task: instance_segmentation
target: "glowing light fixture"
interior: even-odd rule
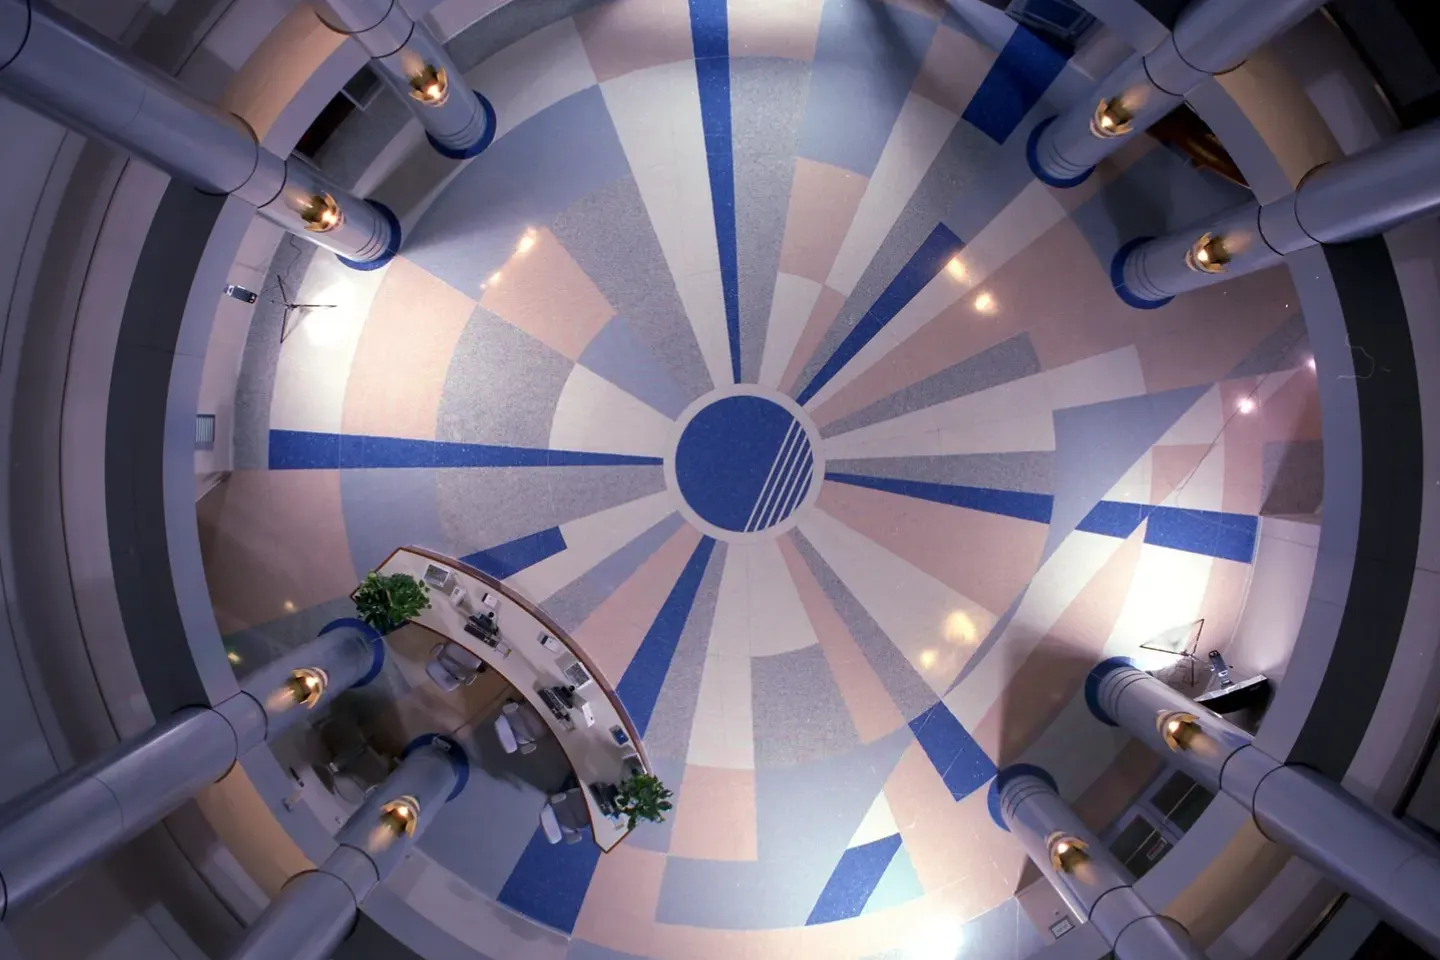
[[[285,684],[296,702],[312,709],[323,695],[328,685],[328,676],[324,670],[316,667],[307,667],[294,670]]]
[[[1227,244],[1226,238],[1222,236],[1215,236],[1207,232],[1198,239],[1186,253],[1186,263],[1189,268],[1201,273],[1214,274],[1224,272],[1227,264],[1231,261],[1233,252]]]
[[[1157,717],[1157,727],[1168,747],[1174,752],[1178,752],[1190,749],[1192,744],[1204,734],[1195,715],[1183,712],[1170,712],[1162,711]]]
[[[1080,866],[1090,860],[1087,843],[1076,837],[1055,832],[1046,841],[1052,867],[1058,872],[1067,874],[1072,873]]]
[[[972,618],[963,611],[957,610],[947,615],[944,624],[944,633],[947,640],[957,643],[974,643],[978,633],[976,625]]]
[[[242,661],[241,655],[234,651],[227,651],[227,661],[233,665],[239,665]]]
[[[337,229],[344,221],[343,213],[334,198],[327,193],[317,193],[306,198],[298,210],[298,214],[305,224],[305,229],[310,232],[327,233]]]
[[[934,665],[937,659],[936,651],[932,649],[926,649],[920,653],[920,663],[923,669],[928,669]]]
[[[381,822],[397,834],[412,835],[416,829],[420,812],[419,802],[414,796],[404,795],[384,804],[380,811]]]
[[[1252,397],[1248,396],[1243,398],[1238,402],[1237,407],[1238,412],[1244,414],[1249,414],[1254,412],[1258,407],[1258,402]]]
[[[516,249],[517,254],[524,255],[531,251],[536,245],[538,241],[538,237],[534,228],[528,228],[518,241]]]
[[[974,309],[983,314],[991,314],[995,312],[997,304],[993,295],[987,291],[977,295],[972,302]]]
[[[968,270],[965,264],[961,261],[959,257],[954,257],[946,264],[946,271],[952,278],[958,281],[964,281],[968,279]]]
[[[502,278],[502,273],[499,271],[495,271],[487,280],[487,285],[492,286],[498,284]]]
[[[1133,128],[1134,114],[1125,102],[1124,96],[1100,100],[1091,119],[1090,128],[1093,135],[1103,139],[1109,139],[1127,135]]]
[[[1317,369],[1316,364],[1316,359],[1312,356],[1307,359],[1306,364],[1309,369],[1313,371]]]
[[[292,613],[296,611],[297,607],[293,600],[287,599],[281,604],[286,613]]]
[[[411,87],[410,97],[428,106],[439,106],[444,104],[448,98],[449,88],[447,74],[444,68],[426,64],[408,79]]]

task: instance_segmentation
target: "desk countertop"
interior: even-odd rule
[[[519,690],[543,719],[567,755],[584,794],[590,814],[594,838],[603,851],[611,850],[628,832],[624,819],[617,821],[602,814],[588,787],[596,783],[617,783],[625,778],[627,755],[650,769],[634,727],[610,684],[571,639],[532,604],[509,587],[454,559],[413,546],[395,550],[379,569],[384,574],[405,573],[423,581],[427,567],[433,563],[451,570],[466,590],[469,609],[462,610],[437,590],[430,590],[431,606],[411,621],[468,649]],[[553,715],[538,693],[543,687],[566,684],[559,662],[564,651],[552,651],[539,643],[544,634],[555,638],[585,665],[595,681],[576,692],[590,704],[595,723],[587,726],[578,709],[571,711],[573,730]],[[470,613],[480,610],[480,599],[488,593],[495,597],[500,636],[512,649],[507,656],[465,631],[464,626]],[[616,743],[610,731],[618,725],[631,740],[623,747]]]

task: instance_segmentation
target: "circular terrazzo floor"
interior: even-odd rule
[[[272,267],[303,300],[337,305],[299,317],[283,344],[264,304],[253,322],[237,400],[234,475],[199,506],[207,570],[220,629],[245,670],[342,612],[353,583],[397,545],[426,545],[505,578],[574,634],[617,687],[677,805],[668,823],[645,827],[604,858],[592,845],[549,847],[535,832],[545,771],[512,771],[465,721],[466,704],[438,699],[405,649],[396,651],[384,680],[399,723],[446,722],[469,735],[480,770],[420,842],[420,880],[366,907],[420,953],[427,933],[392,918],[420,916],[441,936],[499,957],[781,957],[1026,956],[1044,942],[1014,895],[1036,876],[986,812],[985,789],[998,763],[1045,765],[1096,830],[1108,826],[1155,771],[1144,756],[1085,712],[1080,686],[1090,665],[1204,618],[1206,642],[1223,648],[1243,603],[1259,514],[1313,511],[1319,500],[1319,421],[1302,320],[1286,273],[1272,270],[1138,312],[1114,297],[1106,269],[1115,248],[1243,200],[1243,192],[1143,139],[1068,192],[1034,183],[1023,163],[1024,138],[1084,79],[1037,39],[992,36],[1010,21],[962,18],[921,1],[801,0],[789,5],[617,0],[538,25],[502,10],[480,26],[515,38],[466,71],[501,117],[496,143],[468,164],[375,166],[404,130],[361,116],[341,131],[348,166],[403,216],[407,242],[388,268],[361,275],[284,241]],[[517,937],[511,910],[544,927]]]

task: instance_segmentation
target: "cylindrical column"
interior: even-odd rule
[[[468,758],[459,743],[448,737],[431,733],[412,742],[406,749],[399,767],[368,797],[337,834],[338,847],[317,870],[293,876],[231,954],[229,960],[267,960],[281,956],[295,960],[327,960],[353,926],[359,904],[399,864],[442,806],[462,791],[469,776]]]
[[[398,222],[390,211],[355,196],[295,159],[283,160],[262,147],[250,127],[240,118],[192,96],[178,83],[87,26],[37,0],[0,0],[0,90],[47,117],[142,159],[175,178],[210,193],[234,195],[256,206],[267,219],[337,254],[350,266],[372,270],[393,258],[401,242]]]
[[[1082,183],[1094,166],[1174,109],[1202,82],[1239,64],[1249,53],[1320,7],[1324,0],[1197,0],[1186,7],[1171,36],[1143,56],[1135,55],[1098,82],[1095,95],[1036,127],[1027,146],[1027,158],[1036,177],[1051,186],[1066,187]]]
[[[462,74],[440,42],[424,24],[415,22],[396,0],[325,0],[326,9],[317,10],[322,21],[334,31],[353,37],[369,52],[377,72],[407,105],[426,132],[431,146],[446,157],[462,159],[479,155],[493,140],[497,124],[493,106],[481,95],[464,87]]]
[[[1255,747],[1251,736],[1118,657],[1098,665],[1086,680],[1086,700],[1095,716],[1108,724],[1121,726],[1211,790],[1224,793],[1249,810],[1262,833],[1310,863],[1346,891],[1364,901],[1421,946],[1440,955],[1440,851],[1395,819],[1362,804],[1337,784],[1308,769],[1286,765]]]
[[[240,755],[294,723],[308,708],[320,705],[342,690],[373,677],[383,662],[383,643],[377,633],[359,621],[334,622],[321,636],[247,679],[240,692],[215,706],[186,708],[142,734],[10,802],[0,814],[0,920],[11,910],[25,905],[80,868],[111,851],[166,816],[207,785],[223,777]]]
[[[1053,780],[1042,768],[1020,764],[1001,769],[991,787],[991,812],[998,825],[1014,834],[1028,855],[1079,918],[1094,925],[1119,960],[1202,960],[1203,955],[1177,920],[1156,914],[1132,887],[1132,877],[1059,796]]]
[[[1163,305],[1174,295],[1275,265],[1287,254],[1320,243],[1340,242],[1382,232],[1407,221],[1440,212],[1440,121],[1401,134],[1361,153],[1313,169],[1292,195],[1261,207],[1253,201],[1200,224],[1157,239],[1139,238],[1121,247],[1112,263],[1112,276],[1118,295],[1133,306],[1151,308]]]

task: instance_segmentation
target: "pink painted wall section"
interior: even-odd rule
[[[836,166],[798,157],[790,197],[780,263],[780,271],[808,278],[823,284],[827,278],[869,182],[867,178]]]
[[[963,114],[997,57],[996,52],[979,41],[941,24],[938,28],[911,92],[923,97],[959,116]]]
[[[1224,510],[1239,513],[1259,513],[1262,507],[1264,450],[1267,443],[1319,440],[1321,423],[1315,374],[1306,367],[1293,372],[1289,371],[1268,375],[1272,377],[1287,376],[1287,380],[1273,392],[1264,390],[1260,378],[1244,378],[1222,382],[1219,386],[1223,413],[1229,418],[1224,430]],[[1237,413],[1240,402],[1248,397],[1258,402],[1252,413]]]
[[[779,537],[779,547],[831,671],[862,743],[870,743],[900,727],[906,722],[883,684],[795,546],[792,533]]]
[[[574,19],[596,77],[601,82],[644,68],[694,58],[688,0],[628,0],[623,3],[604,3],[578,14]]]
[[[618,684],[645,635],[700,540],[700,533],[688,524],[678,530],[650,557],[573,632],[574,637],[590,656],[613,687]]]
[[[978,790],[957,803],[918,743],[909,746],[885,784],[884,792],[924,890],[930,894],[963,891],[967,919],[999,904],[1012,895],[1027,857],[1012,837],[993,823],[987,809],[987,790]]]
[[[781,390],[793,394],[799,386],[796,382],[806,364],[822,342],[825,334],[834,322],[846,298],[830,287],[822,285],[817,300],[781,381]]]
[[[600,858],[575,925],[574,937],[617,951],[641,957],[649,956],[656,925],[655,920],[666,859],[664,854],[648,851],[628,843],[622,843]]]
[[[591,340],[614,314],[614,310],[600,291],[549,230],[540,229],[534,233],[534,246],[523,252],[518,249],[495,276],[484,278],[487,285],[480,299],[481,305],[571,360],[577,360]]]
[[[728,15],[730,51],[732,57],[776,57],[807,61],[813,59],[824,0],[728,0]]]
[[[687,765],[683,781],[684,800],[675,804],[669,855],[710,860],[756,860],[758,856],[758,836],[754,770],[749,770]]]
[[[350,555],[341,506],[339,472],[316,470],[240,470],[206,499],[199,517],[202,553],[219,632],[226,635],[350,593],[359,582]],[[306,530],[304,538],[292,536],[297,528]]]
[[[1205,444],[1183,444],[1179,445],[1158,445],[1151,448],[1151,489],[1149,502],[1153,504],[1165,504],[1179,486],[1193,476],[1204,457],[1217,455],[1224,456],[1224,452],[1210,453],[1210,446]]]
[[[358,342],[347,385],[342,420],[343,433],[434,440],[440,400],[454,348],[476,305],[474,301],[402,257],[394,261],[386,272]]]
[[[1137,798],[1143,788],[1162,766],[1158,755],[1143,743],[1132,739],[1119,752],[1110,764],[1083,793],[1072,801],[1072,807],[1087,827],[1095,831],[1103,831]]]
[[[971,733],[978,744],[1001,767],[1016,762],[1030,744],[1044,732],[1083,686],[1084,678],[1100,659],[1104,648],[1125,603],[1140,558],[1145,530],[1143,522],[1082,590],[1015,673],[1000,698]]]
[[[1193,291],[1156,310],[1139,312],[1152,314],[1153,320],[1134,340],[1139,352],[1148,391],[1157,392],[1218,380],[1223,377],[1283,323],[1286,317],[1298,310],[1298,300],[1286,267],[1280,266]]]
[[[995,614],[1005,610],[1034,574],[1042,553],[1048,525],[835,482],[823,484],[818,502],[819,508]],[[964,549],[963,544],[987,544],[984,550]]]

